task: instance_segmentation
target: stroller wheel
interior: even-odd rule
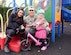
[[[31,45],[29,41],[28,43],[26,39],[25,39],[21,41],[20,46],[20,47],[22,51],[26,51],[31,50],[30,46],[31,48]]]

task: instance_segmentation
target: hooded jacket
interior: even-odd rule
[[[26,24],[23,19],[23,17],[18,17],[16,13],[15,14],[11,14],[9,17],[9,19],[7,29],[14,29],[15,30],[21,26],[19,25],[23,25],[25,28]]]

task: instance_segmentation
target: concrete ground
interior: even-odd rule
[[[59,39],[56,34],[56,41],[57,42],[53,43],[51,41],[51,43],[47,50],[46,51],[42,51],[38,52],[38,51],[40,48],[41,47],[32,46],[32,50],[30,51],[24,52],[20,52],[18,53],[12,52],[8,54],[5,53],[4,51],[0,50],[0,55],[67,55],[71,55],[71,24],[69,23],[65,23],[64,30],[64,34],[61,34],[60,38]]]

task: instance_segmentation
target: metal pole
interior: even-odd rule
[[[62,35],[64,32],[64,25],[63,18],[61,18],[62,26]]]
[[[10,2],[12,3],[9,3],[8,8],[9,9],[11,4],[14,2]]]
[[[60,22],[58,25],[58,37],[60,37]]]
[[[42,2],[43,1],[39,0],[39,8],[42,8]]]
[[[24,5],[25,3],[25,8],[27,5],[27,0],[25,0]],[[26,15],[26,9],[24,12],[24,15]]]
[[[52,2],[52,39],[51,37],[52,42],[55,42],[55,0],[51,0]]]
[[[24,6],[27,6],[26,2],[27,4],[27,0],[25,0],[24,4],[26,5]]]
[[[17,1],[13,0],[13,7],[15,7],[15,9],[13,11],[15,14],[16,10],[16,2]]]
[[[13,0],[13,7],[15,7],[15,0]]]
[[[32,6],[32,0],[30,0],[30,6]]]

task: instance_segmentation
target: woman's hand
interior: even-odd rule
[[[21,24],[21,29],[25,29],[26,28],[22,25]]]

